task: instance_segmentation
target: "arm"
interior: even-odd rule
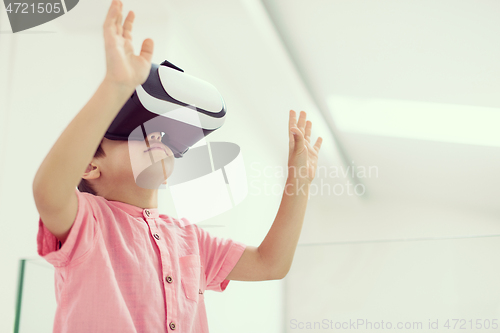
[[[32,187],[34,197],[37,208],[45,225],[55,236],[64,241],[71,227],[77,212],[77,198],[74,191],[93,156],[99,144],[111,122],[137,86],[146,80],[150,70],[153,47],[153,42],[150,38],[144,41],[139,57],[133,54],[130,34],[134,17],[133,11],[129,13],[122,27],[121,22],[122,18],[121,14],[122,6],[120,1],[114,0],[111,4],[103,27],[106,55],[107,71],[104,79],[93,96],[62,133],[41,164],[35,176]]]
[[[315,175],[319,150],[322,142],[322,137],[318,138],[313,147],[310,142],[312,122],[306,120],[306,112],[301,112],[298,123],[296,123],[295,111],[291,110],[289,125],[289,155],[288,168],[289,172],[280,206],[276,217],[267,235],[258,248],[248,246],[235,266],[228,276],[227,280],[237,280],[254,281],[278,279],[284,278],[290,269],[302,227],[309,194],[309,187]]]

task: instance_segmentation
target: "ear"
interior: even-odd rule
[[[100,171],[99,166],[93,163],[89,163],[91,164],[88,164],[87,168],[82,176],[83,179],[95,179],[100,177]]]

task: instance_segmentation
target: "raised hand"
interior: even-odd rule
[[[313,147],[310,141],[312,122],[308,120],[306,121],[306,112],[301,111],[298,123],[296,118],[296,114],[294,110],[290,110],[289,119],[289,141],[288,178],[296,178],[312,182],[315,176],[317,166],[318,156],[322,141],[322,137],[318,137]]]
[[[122,9],[123,5],[120,0],[113,0],[108,11],[103,27],[103,31],[105,44],[107,70],[105,79],[133,90],[137,86],[145,82],[150,72],[152,55],[154,46],[153,40],[148,38],[143,41],[141,50],[139,55],[135,55],[133,50],[131,33],[134,19],[134,12],[130,10],[122,26]]]

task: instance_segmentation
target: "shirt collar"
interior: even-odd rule
[[[158,218],[159,216],[159,212],[158,208],[148,208],[144,209],[130,204],[118,201],[108,200],[108,203],[113,206],[122,210],[130,215],[135,217],[154,218]]]

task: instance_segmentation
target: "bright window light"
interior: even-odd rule
[[[364,99],[335,95],[328,97],[329,106],[336,124],[341,131],[396,137],[401,137],[437,141],[500,147],[500,108],[425,102],[418,101],[383,99]]]

